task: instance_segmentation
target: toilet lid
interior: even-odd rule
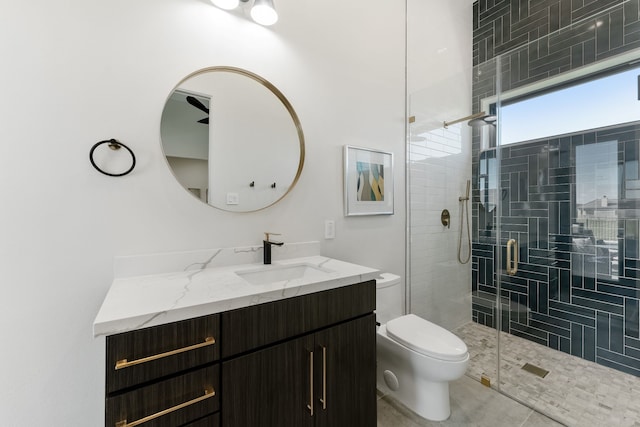
[[[409,314],[389,321],[386,326],[388,336],[405,346],[417,352],[437,359],[449,361],[457,361],[464,360],[467,356],[468,350],[464,342],[454,334],[443,328],[413,314]]]

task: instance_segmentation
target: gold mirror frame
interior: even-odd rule
[[[280,90],[270,82],[259,75],[244,69],[230,66],[214,66],[198,70],[184,77],[172,90],[165,101],[165,106],[171,97],[185,82],[194,77],[205,73],[214,72],[225,72],[237,74],[251,79],[268,89],[273,94],[274,94],[283,105],[291,117],[296,130],[299,142],[300,156],[296,174],[285,193],[274,201],[257,209],[245,210],[231,210],[205,202],[202,202],[214,208],[229,212],[242,213],[258,212],[276,204],[290,193],[297,183],[301,174],[304,165],[305,157],[305,140],[300,120],[292,105]],[[167,158],[162,140],[162,131],[160,137],[161,146],[165,160],[175,179],[188,193],[197,198],[182,183],[178,178],[173,168]]]

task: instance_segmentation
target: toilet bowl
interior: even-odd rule
[[[450,415],[449,382],[463,376],[467,368],[469,360],[468,349],[462,340],[447,330],[413,314],[408,314],[388,321],[379,327],[377,333],[377,384],[381,391],[392,396],[413,411],[424,418],[435,421],[446,420]]]

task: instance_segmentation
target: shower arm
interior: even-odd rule
[[[486,116],[486,112],[482,111],[482,112],[477,113],[461,118],[451,121],[444,121],[443,123],[443,127],[446,128],[450,125],[456,124],[465,121]]]

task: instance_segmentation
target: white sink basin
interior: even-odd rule
[[[278,265],[272,265],[239,271],[234,272],[239,276],[251,284],[256,285],[261,285],[283,281],[287,281],[304,278],[315,279],[320,279],[326,276],[333,271],[305,263],[300,264]]]

